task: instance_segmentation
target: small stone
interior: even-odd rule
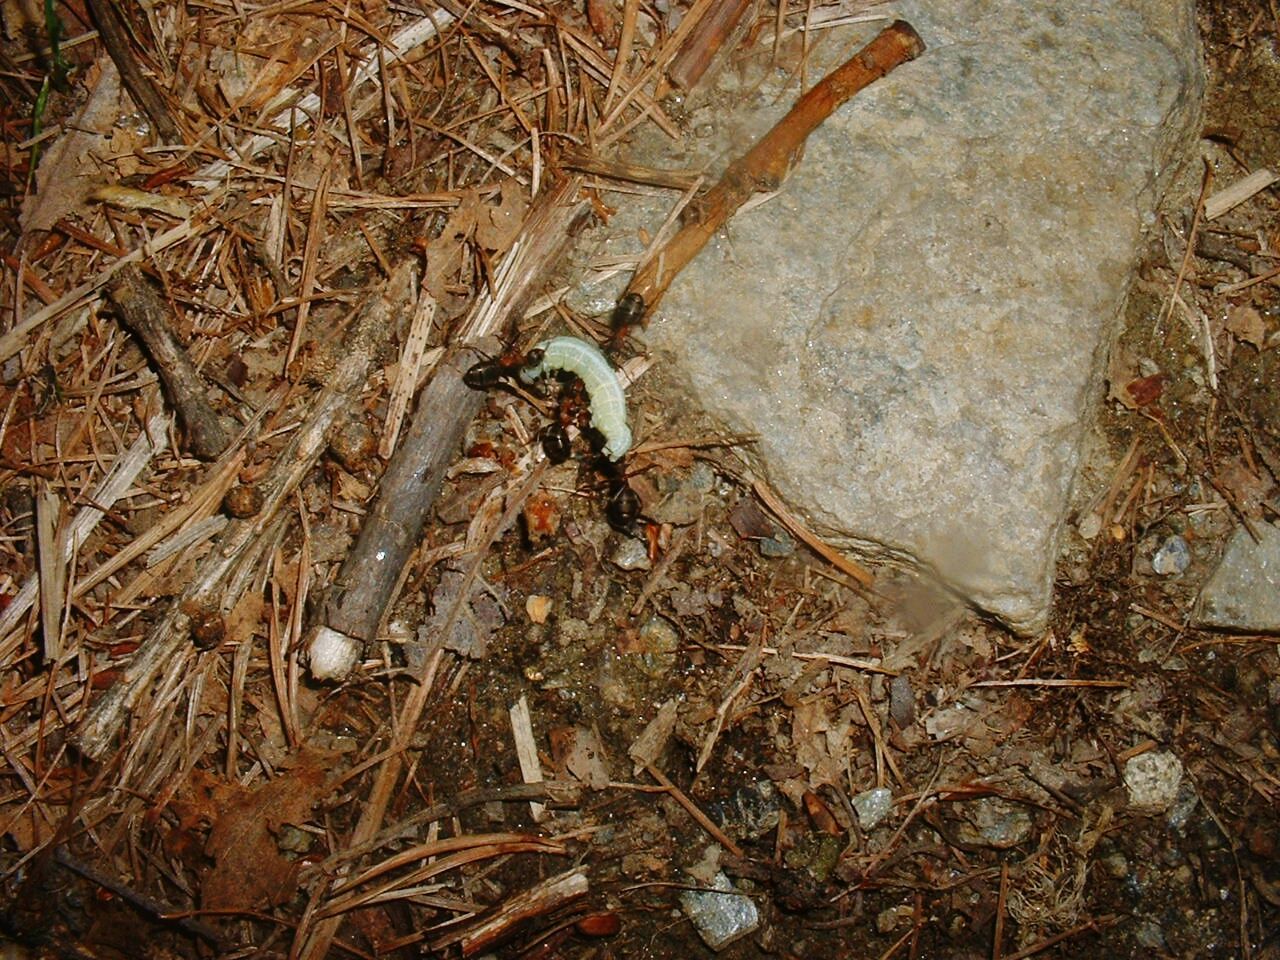
[[[736,892],[728,877],[722,872],[715,875],[712,891],[683,891],[680,896],[681,906],[708,947],[717,952],[754,931],[759,926],[759,916],[756,906],[750,898]]]
[[[1093,540],[1101,530],[1101,519],[1097,513],[1090,513],[1089,515],[1081,519],[1077,526],[1077,531],[1083,540],[1089,541]]]
[[[670,621],[660,616],[652,616],[637,631],[637,640],[636,649],[627,652],[639,653],[641,668],[646,675],[653,677],[665,676],[674,668],[680,643],[679,634]]]
[[[305,854],[313,847],[316,839],[314,835],[291,824],[286,823],[281,825],[276,840],[278,849],[283,853]]]
[[[1182,764],[1173,753],[1166,751],[1153,751],[1130,758],[1125,764],[1123,778],[1129,794],[1130,804],[1138,813],[1159,813],[1168,809],[1177,799],[1182,777]]]
[[[1109,875],[1115,879],[1123,879],[1129,874],[1129,863],[1126,856],[1121,852],[1117,852],[1104,857],[1101,862]]]
[[[648,570],[651,566],[647,545],[639,540],[629,538],[622,541],[613,552],[610,557],[611,562],[623,570]]]
[[[779,533],[777,537],[764,537],[759,542],[759,550],[764,557],[782,558],[790,556],[794,553],[796,545],[795,540],[784,531]]]
[[[879,787],[860,793],[853,798],[852,804],[857,814],[860,828],[865,831],[870,831],[879,825],[891,813],[893,802],[892,791],[887,788]]]
[[[958,804],[964,819],[959,823],[958,833],[961,839],[969,843],[1000,849],[1009,849],[1029,839],[1034,834],[1034,822],[1024,806],[998,797],[987,797],[972,802]]]
[[[916,714],[914,696],[909,678],[904,675],[898,675],[893,678],[890,684],[890,716],[901,730],[905,730],[915,722]]]
[[[904,921],[910,920],[914,913],[914,907],[905,904],[884,909],[878,913],[875,922],[877,931],[882,934],[888,934],[894,931]]]
[[[691,469],[687,482],[690,488],[702,493],[710,493],[714,488],[716,480],[716,475],[714,470],[706,461],[698,460]]]
[[[1165,540],[1157,550],[1152,559],[1152,568],[1155,573],[1164,576],[1178,575],[1185,571],[1191,562],[1191,552],[1186,542],[1181,536],[1175,535]]]
[[[738,837],[752,839],[760,837],[776,828],[780,820],[781,802],[780,794],[770,780],[759,780],[735,790],[724,807],[725,821],[724,825]]]
[[[1193,784],[1184,780],[1179,788],[1176,800],[1168,812],[1167,821],[1171,828],[1181,833],[1187,828],[1192,814],[1199,804],[1199,796]]]
[[[1163,952],[1167,951],[1168,947],[1162,927],[1156,921],[1148,919],[1140,922],[1135,931],[1135,941],[1144,948]]]

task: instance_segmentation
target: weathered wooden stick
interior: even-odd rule
[[[164,300],[136,266],[126,266],[108,283],[107,294],[123,325],[140,341],[153,363],[185,434],[186,444],[195,456],[203,460],[213,460],[222,454],[230,440],[230,435],[206,398],[207,386],[175,334],[169,321],[171,310]]]
[[[125,86],[134,100],[147,114],[165,143],[174,144],[183,142],[181,133],[156,83],[141,67],[131,48],[128,29],[117,4],[108,0],[88,0],[87,4],[99,30],[99,36],[115,64]]]
[[[462,931],[446,935],[431,944],[433,950],[441,949],[445,946],[460,941],[463,957],[469,957],[489,949],[515,934],[522,925],[535,918],[552,914],[586,895],[590,890],[589,880],[581,869],[576,868],[556,876],[549,878],[537,886],[512,896],[500,905],[493,914]]]
[[[412,421],[381,480],[377,494],[355,544],[344,561],[325,602],[323,623],[317,624],[307,647],[312,650],[312,671],[316,676],[338,678],[352,668],[362,646],[373,639],[440,489],[446,469],[456,459],[465,430],[483,406],[484,395],[464,385],[461,374],[479,357],[471,346],[455,349],[437,368],[430,383],[423,389]],[[567,244],[571,226],[586,205],[578,196],[581,180],[575,177],[541,195],[498,272],[497,296],[482,296],[465,323],[462,338],[469,343],[500,331],[538,291],[537,286]],[[318,662],[317,651],[325,651]]]
[[[396,317],[408,298],[412,261],[404,261],[388,280],[372,288],[342,344],[334,346],[335,359],[304,420],[259,486],[264,496],[264,506],[255,517],[230,520],[212,549],[198,564],[192,580],[167,607],[125,669],[121,678],[92,705],[75,737],[80,750],[97,759],[107,754],[129,713],[178,654],[192,651],[189,608],[229,611],[241,593],[228,587],[232,574],[274,526],[279,512],[323,453],[332,425],[347,411],[367,378],[369,367],[390,338]]]
[[[748,153],[731,163],[719,182],[696,202],[700,216],[685,223],[678,234],[635,273],[626,293],[641,296],[647,312],[659,301],[672,281],[745,201],[757,192],[777,189],[794,163],[807,137],[846,100],[896,67],[919,56],[926,47],[911,25],[898,20],[882,31],[856,55],[801,96],[795,105]]]

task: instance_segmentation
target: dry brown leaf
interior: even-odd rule
[[[1239,340],[1248,343],[1256,348],[1261,349],[1266,338],[1266,326],[1260,312],[1250,304],[1240,304],[1228,309],[1225,327]]]
[[[830,742],[827,733],[833,728],[827,713],[827,704],[822,700],[802,701],[794,708],[791,736],[796,761],[807,769],[809,776],[808,786],[813,789],[826,784],[839,782],[844,765],[829,751]]]
[[[227,616],[225,636],[228,643],[237,644],[251,641],[262,619],[262,614],[265,607],[265,600],[261,591],[253,590],[246,590]]]
[[[1231,493],[1237,507],[1246,515],[1255,518],[1261,518],[1261,506],[1269,493],[1272,485],[1269,480],[1254,473],[1238,457],[1221,462],[1215,478]]]
[[[448,285],[457,274],[462,264],[468,241],[475,231],[477,220],[482,211],[482,201],[476,192],[467,192],[450,215],[439,235],[422,244],[426,263],[422,284],[440,305],[452,303],[454,298],[449,295]]]
[[[602,789],[610,783],[610,777],[605,761],[605,749],[597,733],[585,727],[559,727],[552,730],[549,737],[557,771],[563,771],[592,789]]]
[[[311,807],[325,794],[333,753],[310,750],[299,755],[293,767],[280,771],[277,777],[251,790],[232,783],[214,783],[207,785],[218,812],[204,849],[215,865],[202,884],[202,903],[209,909],[250,909],[282,903],[297,892],[293,881],[299,864],[283,857],[275,839],[284,824],[301,824],[311,819]]]
[[[527,204],[520,186],[516,180],[510,179],[502,181],[498,205],[487,205],[476,221],[475,240],[488,251],[504,251],[510,246],[522,226],[527,208]]]
[[[655,763],[663,751],[674,729],[679,713],[679,702],[675,699],[670,699],[660,707],[656,716],[649,723],[628,749],[628,754],[635,762],[635,772]]]
[[[86,75],[86,86],[92,86],[92,92],[78,115],[66,125],[65,131],[45,152],[37,171],[37,191],[24,199],[19,221],[24,233],[51,228],[56,222],[82,205],[94,189],[106,180],[100,165],[94,158],[95,153],[109,154],[109,139],[115,122],[121,113],[122,88],[118,72],[109,58],[104,55]]]
[[[428,636],[439,636],[445,648],[473,658],[483,658],[489,637],[505,622],[504,593],[500,588],[484,584],[479,577],[468,577],[464,571],[456,567],[450,567],[445,569],[431,599],[433,611],[422,627]]]

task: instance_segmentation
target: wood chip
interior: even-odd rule
[[[1260,168],[1247,176],[1212,194],[1205,202],[1204,209],[1206,219],[1213,220],[1244,202],[1276,181],[1280,176],[1266,168]]]

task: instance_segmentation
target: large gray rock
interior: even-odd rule
[[[929,46],[924,55],[855,97],[810,138],[803,158],[775,198],[740,215],[678,278],[652,318],[645,341],[670,355],[693,400],[735,428],[760,433],[759,456],[777,489],[838,543],[918,561],[974,603],[1022,631],[1035,631],[1045,623],[1060,531],[1089,414],[1100,395],[1101,363],[1119,315],[1142,231],[1175,164],[1186,157],[1197,131],[1202,80],[1191,0],[1135,0],[1067,5],[1043,0],[950,0],[896,3],[891,10],[913,24]],[[796,87],[730,70],[718,80],[721,94],[690,114],[683,144],[638,149],[642,161],[684,168],[708,166],[715,175],[794,103]],[[871,24],[829,37],[807,67],[810,84],[850,55],[883,24]],[[723,107],[740,90],[750,91],[740,109]]]
[[[1255,521],[1253,527],[1259,538],[1256,543],[1246,529],[1241,527],[1236,530],[1215,570],[1201,590],[1196,619],[1198,626],[1241,631],[1280,632],[1280,528],[1266,522]]]

